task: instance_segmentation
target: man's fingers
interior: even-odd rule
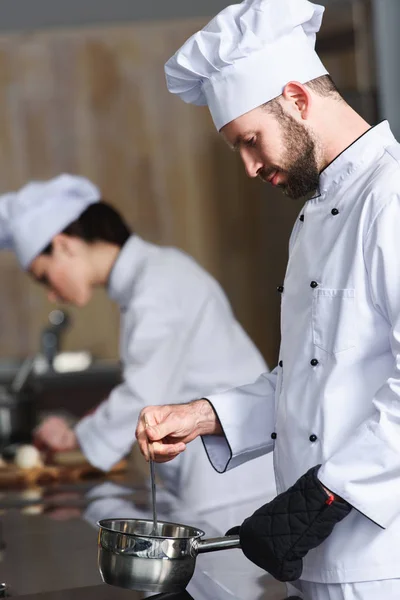
[[[173,437],[178,438],[184,437],[184,433],[182,429],[182,418],[179,416],[169,415],[165,420],[156,424],[152,425],[149,423],[146,428],[146,433],[150,441],[157,442],[155,441],[160,441],[168,437],[170,438]]]
[[[156,461],[154,461],[158,463],[159,464],[163,464],[171,461],[177,457],[178,456],[180,455],[176,454],[165,458],[158,457]]]
[[[167,417],[170,411],[168,405],[162,406],[150,406],[143,408],[139,416],[139,420],[138,423],[143,423],[149,427],[158,425],[162,421]]]
[[[153,444],[154,460],[157,462],[166,462],[173,459],[180,454],[186,449],[186,445],[181,442],[174,444],[165,444],[161,442],[154,442]]]
[[[139,419],[136,431],[136,437],[139,445],[139,449],[147,461],[149,460],[148,449],[148,440],[145,429],[144,420],[143,418],[139,418]]]
[[[149,460],[149,444],[151,445],[152,453],[156,462],[166,462],[173,459],[186,449],[186,445],[181,438],[185,439],[186,435],[182,423],[182,415],[176,415],[171,412],[171,407],[167,406],[157,406],[153,407],[147,407],[141,411],[136,429],[136,435],[141,453]]]
[[[142,410],[139,416],[135,434],[138,442],[140,451],[148,462],[150,458],[149,453],[149,443],[151,440],[147,432],[147,427],[156,425],[157,423],[154,416],[155,412],[154,408],[158,410],[162,407],[154,407],[150,406]]]
[[[143,433],[144,429],[144,424],[143,420],[140,415],[138,421],[136,428],[135,435],[138,440],[139,440],[140,435]]]

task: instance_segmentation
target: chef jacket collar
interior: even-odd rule
[[[131,236],[123,246],[111,271],[108,283],[108,294],[111,299],[117,302],[122,310],[127,308],[131,300],[135,283],[149,256],[151,245],[146,242],[136,234]]]
[[[397,142],[390,128],[388,121],[384,121],[373,127],[372,127],[335,158],[320,174],[319,187],[319,192],[317,196],[311,198],[310,202],[320,201],[324,200],[329,194],[349,176],[353,174],[360,167],[373,162],[376,158],[382,154],[385,148]]]

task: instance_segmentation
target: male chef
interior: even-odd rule
[[[139,424],[136,432],[145,454],[145,436],[153,441],[158,460],[168,460],[184,450],[185,444],[201,434],[209,458],[217,471],[223,472],[272,450],[279,496],[245,520],[238,530],[243,551],[250,559],[282,581],[292,581],[306,600],[398,600],[400,596],[400,377],[400,147],[386,121],[373,128],[342,99],[314,50],[315,36],[321,25],[323,8],[305,0],[247,0],[225,9],[202,30],[191,37],[166,64],[167,87],[187,102],[208,107],[217,130],[240,155],[248,175],[280,187],[291,198],[307,197],[291,235],[286,275],[279,289],[282,297],[281,326],[282,335],[278,366],[251,384],[180,406],[148,407],[144,411],[150,427]]]
[[[62,418],[50,417],[36,430],[36,442],[53,451],[66,451],[79,447],[91,464],[106,471],[128,453],[135,439],[132,423],[136,422],[141,409],[151,402],[161,403],[173,385],[178,402],[200,394],[205,385],[210,392],[216,385],[220,391],[245,382],[266,368],[260,353],[235,318],[225,294],[217,282],[189,256],[177,249],[151,244],[132,232],[119,212],[103,200],[100,190],[86,178],[64,174],[49,180],[30,182],[16,192],[0,197],[0,245],[13,249],[22,268],[46,287],[49,299],[81,307],[88,305],[96,288],[104,288],[121,311],[120,353],[123,369],[123,380],[93,412],[81,419],[73,430]],[[158,465],[158,472],[166,487],[199,514],[206,513],[208,521],[218,529],[236,524],[238,512],[242,518],[276,494],[269,456],[220,478],[211,466],[199,441],[179,462]],[[265,479],[257,478],[260,470],[269,474]]]

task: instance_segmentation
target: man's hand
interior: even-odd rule
[[[79,447],[78,441],[75,433],[64,419],[55,416],[53,417],[48,417],[36,430],[34,436],[35,445],[40,449],[45,450],[49,450],[53,452],[74,450]]]
[[[216,415],[210,403],[204,399],[186,404],[167,405],[146,407],[141,411],[136,431],[136,436],[142,453],[148,461],[148,440],[152,445],[153,457],[155,461],[160,463],[170,461],[184,451],[187,443],[202,435],[219,435],[223,433]]]

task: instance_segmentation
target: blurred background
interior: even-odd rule
[[[284,275],[289,234],[301,206],[262,184],[247,179],[239,160],[216,134],[207,110],[189,106],[167,92],[162,65],[187,37],[208,22],[209,18],[228,4],[223,0],[154,0],[141,3],[130,0],[94,0],[59,2],[52,0],[4,0],[0,5],[0,193],[17,189],[30,179],[49,179],[63,171],[86,176],[102,189],[104,198],[120,209],[136,232],[153,242],[178,246],[192,255],[221,282],[231,301],[237,316],[272,368],[276,362],[279,340],[279,295],[275,292]],[[388,117],[395,133],[400,136],[400,119],[397,106],[400,89],[398,25],[400,21],[399,0],[325,0],[326,15],[317,46],[322,59],[346,99],[372,124]],[[56,395],[61,406],[65,392],[72,410],[78,414],[105,395],[119,378],[118,350],[119,312],[100,291],[87,309],[68,309],[70,321],[57,338],[57,351],[87,351],[96,360],[79,376],[42,377],[41,397],[42,409],[54,405]],[[44,350],[48,336],[50,306],[42,289],[27,278],[17,265],[12,253],[0,253],[1,284],[0,289],[0,384],[13,378],[22,360]],[[74,402],[65,382],[77,388]]]

